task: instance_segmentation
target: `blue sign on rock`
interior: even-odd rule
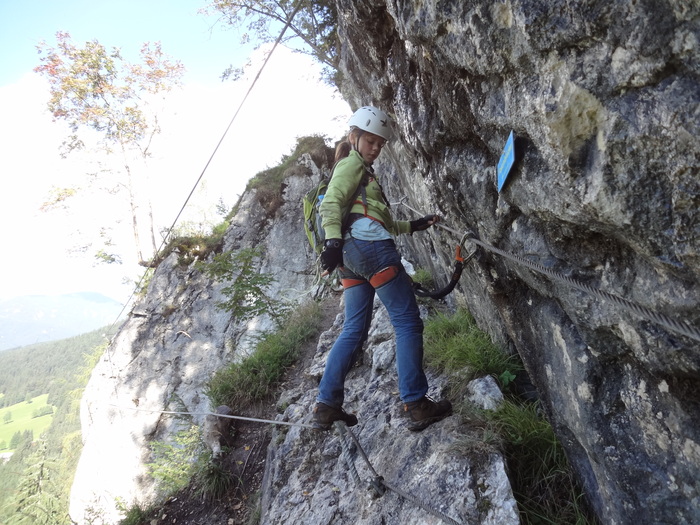
[[[498,191],[500,192],[514,163],[514,136],[513,131],[511,131],[502,154],[498,163],[497,170]]]

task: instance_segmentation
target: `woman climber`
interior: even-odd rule
[[[338,267],[345,295],[345,319],[342,331],[329,353],[314,409],[314,425],[327,431],[334,421],[342,420],[349,426],[357,425],[357,417],[343,410],[345,378],[367,337],[372,314],[375,293],[379,296],[390,317],[396,335],[396,360],[400,396],[409,421],[407,427],[415,432],[451,414],[452,406],[448,400],[434,401],[426,396],[428,384],[423,368],[423,326],[411,281],[402,264],[392,236],[424,230],[439,221],[438,215],[430,215],[411,221],[393,221],[389,205],[371,166],[392,134],[390,118],[382,111],[372,106],[365,106],[356,111],[349,120],[350,130],[346,140],[340,143],[336,150],[336,165],[320,209],[326,241],[320,257],[322,269],[331,272]]]

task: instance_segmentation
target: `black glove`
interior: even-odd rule
[[[343,239],[327,239],[324,243],[324,248],[320,255],[321,263],[321,268],[328,273],[332,272],[337,266],[342,266],[343,262],[342,250],[343,244]]]
[[[439,222],[440,218],[438,215],[432,214],[433,215],[428,215],[412,221],[410,221],[411,233],[418,231],[422,231],[427,229],[435,223]]]

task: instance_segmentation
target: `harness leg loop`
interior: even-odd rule
[[[394,279],[399,275],[400,271],[399,267],[393,265],[385,268],[374,274],[369,280],[370,284],[376,289],[386,284]]]

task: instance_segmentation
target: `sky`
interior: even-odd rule
[[[69,132],[63,123],[53,121],[46,108],[49,96],[48,85],[33,69],[40,63],[36,45],[43,41],[54,46],[56,31],[68,32],[76,46],[95,39],[108,48],[118,47],[126,58],[135,62],[143,42],[160,42],[164,52],[185,65],[184,87],[169,97],[161,122],[163,131],[153,146],[148,166],[155,219],[160,228],[169,228],[210,158],[271,47],[241,46],[239,33],[198,12],[208,0],[37,0],[31,2],[0,0],[0,171],[3,175],[3,189],[0,193],[0,225],[3,245],[0,258],[0,300],[23,295],[50,295],[88,291],[102,293],[120,302],[126,302],[140,273],[130,238],[129,213],[122,198],[103,190],[89,174],[104,170],[111,162],[103,156],[84,152],[61,158],[59,148]],[[307,56],[278,46],[205,172],[201,183],[183,214],[182,223],[219,222],[213,206],[219,201],[232,208],[249,178],[275,164],[294,147],[297,137],[320,132],[337,141],[346,129],[351,110],[333,89],[319,81],[320,67]],[[94,264],[94,239],[107,232],[124,264],[118,265]],[[76,187],[79,191],[63,205],[41,210],[55,188]],[[243,67],[249,60],[251,64],[240,81],[220,81],[221,74],[228,66]]]

